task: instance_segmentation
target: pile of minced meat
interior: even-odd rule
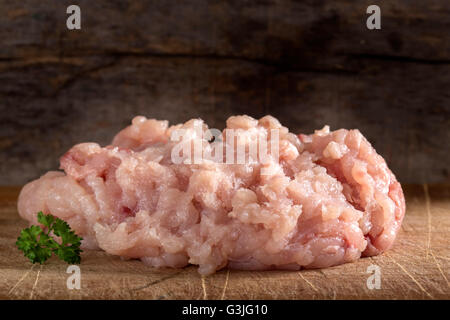
[[[392,246],[406,210],[401,186],[382,158],[358,130],[339,130],[330,132],[328,126],[309,135],[291,133],[270,115],[257,120],[245,115],[229,117],[221,138],[197,132],[200,124],[202,133],[207,133],[209,127],[198,118],[170,127],[167,121],[160,121],[139,116],[134,118],[131,125],[117,134],[110,146],[102,147],[95,143],[84,143],[76,145],[61,158],[61,171],[53,171],[26,185],[21,192],[18,204],[19,214],[31,223],[37,224],[37,211],[49,213],[68,222],[78,235],[83,237],[83,248],[102,249],[111,254],[127,258],[137,258],[154,267],[181,267],[191,264],[198,265],[200,274],[210,274],[224,267],[249,270],[320,268],[354,261],[363,256],[378,255]],[[240,129],[232,150],[224,151],[222,161],[217,161],[217,157],[204,157],[197,161],[173,161],[173,149],[180,147],[180,140],[175,141],[170,137],[174,131],[182,129],[184,136],[183,143],[199,146],[204,155],[209,155],[216,143],[226,144],[226,131]],[[278,157],[265,157],[265,162],[250,155],[251,143],[276,142],[278,146]],[[238,148],[248,153],[245,163],[228,162]]]

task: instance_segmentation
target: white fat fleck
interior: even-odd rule
[[[327,125],[326,125],[320,130],[315,130],[315,132],[314,133],[319,136],[324,136],[330,133],[330,127]]]
[[[342,158],[344,154],[348,153],[348,149],[346,145],[341,145],[335,142],[336,141],[331,141],[323,151],[323,156],[327,158],[331,158],[335,160]]]

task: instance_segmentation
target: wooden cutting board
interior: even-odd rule
[[[0,299],[7,299],[449,299],[450,233],[450,185],[442,185],[416,185],[404,187],[407,204],[407,213],[400,233],[393,248],[381,256],[361,259],[354,263],[319,270],[254,272],[230,270],[223,270],[211,276],[201,277],[193,265],[182,269],[156,269],[146,266],[138,260],[125,261],[100,251],[86,251],[82,253],[81,274],[81,290],[68,290],[66,283],[70,274],[66,273],[68,265],[54,257],[42,265],[32,265],[16,248],[14,243],[21,229],[28,225],[17,216],[16,201],[20,188],[0,188]],[[367,284],[369,265],[379,265],[381,276],[381,288],[369,290]]]

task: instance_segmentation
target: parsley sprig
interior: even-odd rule
[[[66,222],[49,214],[45,215],[42,211],[38,213],[38,222],[46,228],[43,229],[39,226],[33,225],[28,228],[22,230],[20,235],[17,240],[16,245],[32,263],[39,263],[41,264],[51,257],[52,253],[56,254],[61,259],[70,264],[78,264],[81,260],[80,254],[82,251],[80,248],[82,238],[78,236],[74,233]],[[51,237],[50,234],[53,230],[53,235],[60,237],[61,241],[61,244]]]

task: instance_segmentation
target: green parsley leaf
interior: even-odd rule
[[[50,215],[44,215],[42,211],[38,212],[38,222],[43,225],[47,227],[47,228],[51,228],[52,223],[55,221],[55,217],[49,214]]]
[[[39,226],[33,225],[28,228],[22,230],[17,240],[16,245],[32,263],[39,263],[41,264],[51,257],[52,253],[56,254],[61,259],[71,264],[80,263],[81,259],[80,254],[82,251],[80,248],[82,238],[76,235],[74,232],[66,222],[49,214],[45,215],[42,211],[37,214],[39,223],[46,227],[47,233]],[[51,231],[56,236],[60,237],[61,241],[61,244],[50,236]]]

